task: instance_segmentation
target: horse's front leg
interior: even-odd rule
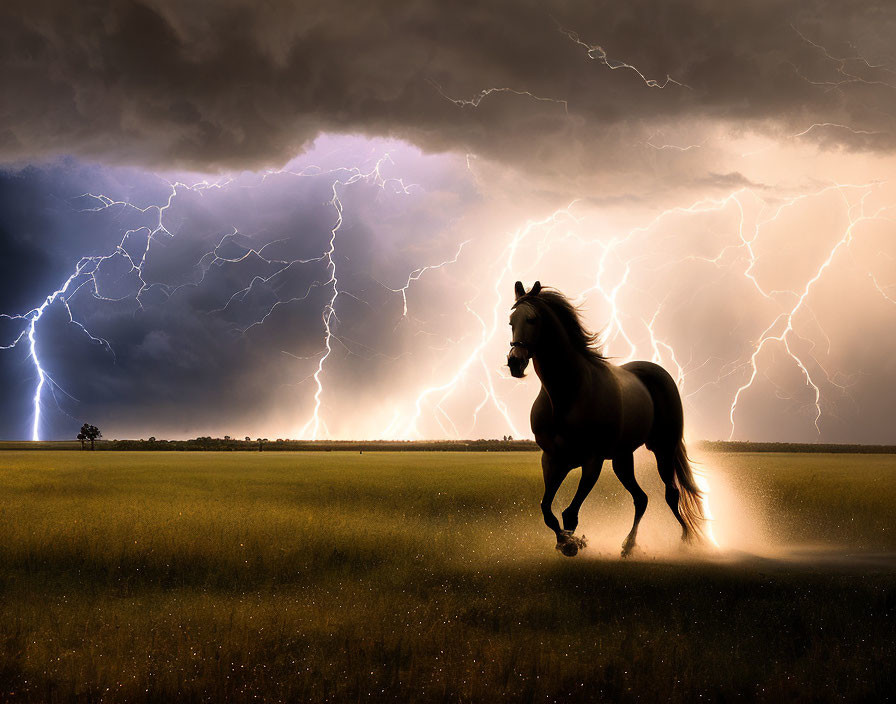
[[[571,469],[544,451],[542,457],[542,466],[545,490],[541,503],[541,508],[545,523],[556,534],[558,543],[563,542],[562,531],[559,522],[552,509],[552,503],[559,488]]]
[[[574,532],[578,524],[578,517],[581,506],[595,485],[601,473],[603,462],[603,458],[594,458],[585,462],[582,467],[582,473],[577,490],[570,504],[562,513],[564,531],[570,534]]]

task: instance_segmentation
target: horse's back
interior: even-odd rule
[[[680,396],[676,382],[668,372],[660,365],[645,361],[636,361],[625,364],[619,367],[635,376],[648,391],[653,402],[654,410],[654,422],[646,443],[649,449],[679,442],[683,431],[683,410]]]

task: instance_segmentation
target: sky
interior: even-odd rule
[[[679,382],[690,439],[894,443],[896,310],[896,120],[896,9],[887,3],[671,2],[314,3],[26,2],[10,1],[0,12],[0,243],[0,438],[72,438],[84,421],[100,426],[105,437],[432,438],[531,437],[527,419],[538,379],[512,379],[505,366],[514,281],[555,286],[577,302],[615,363],[644,358],[664,365]]]

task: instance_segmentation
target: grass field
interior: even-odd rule
[[[583,509],[580,527],[591,546],[573,560],[557,555],[540,515],[541,471],[536,453],[120,453],[0,452],[0,695],[1,701],[513,701],[880,700],[891,694],[896,602],[896,455],[705,454],[716,531],[724,550],[705,554],[682,551],[654,469],[641,456],[637,476],[652,500],[642,527],[642,552],[623,562],[617,552],[631,520],[631,501],[608,468]],[[569,500],[575,487],[570,481],[554,507]]]

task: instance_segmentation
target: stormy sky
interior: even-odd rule
[[[896,443],[893,427],[896,331],[896,187],[891,183],[896,145],[896,9],[885,3],[675,2],[313,3],[13,2],[0,7],[0,236],[4,255],[0,263],[0,438],[67,438],[88,420],[110,437],[236,436],[373,438],[529,436],[528,410],[538,382],[512,380],[503,368],[513,281],[539,279],[574,296],[614,360],[654,359],[680,379],[691,438]]]

